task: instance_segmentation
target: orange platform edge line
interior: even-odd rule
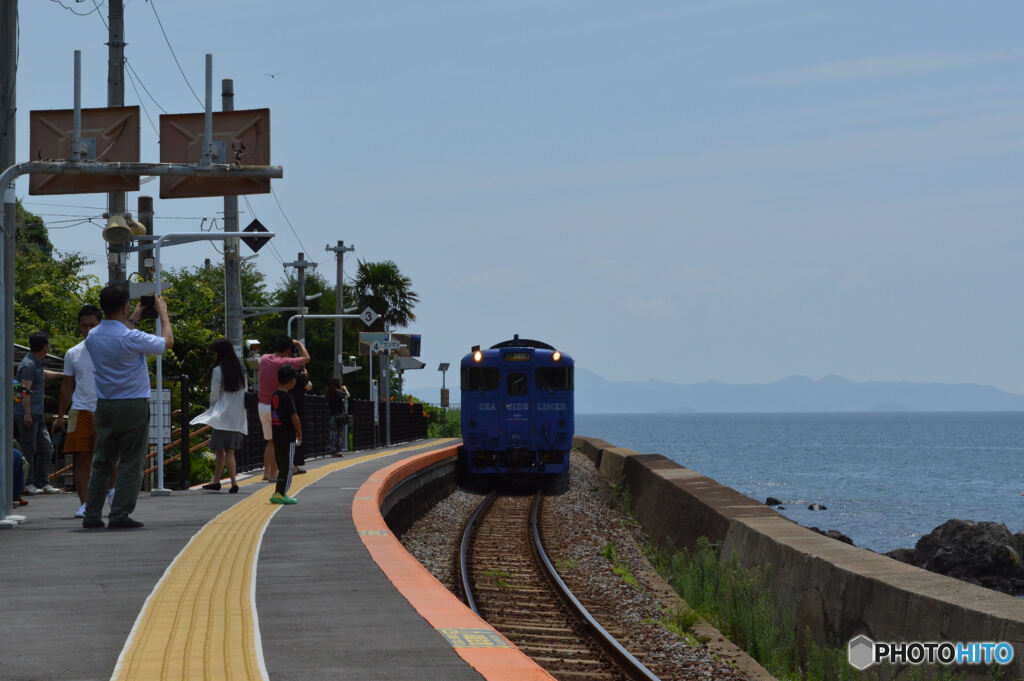
[[[439,632],[450,629],[489,632],[485,638],[507,644],[494,647],[455,647],[456,653],[488,681],[554,681],[552,676],[508,641],[457,598],[411,555],[390,532],[379,532],[388,528],[379,509],[388,492],[416,472],[457,454],[458,446],[450,446],[417,455],[390,465],[376,473],[359,488],[352,506],[353,521],[362,541],[374,560],[392,583],[422,617]],[[375,502],[367,501],[367,497],[375,498]]]

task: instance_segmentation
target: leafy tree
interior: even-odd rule
[[[82,272],[92,261],[78,253],[65,253],[54,249],[49,239],[42,219],[26,210],[17,202],[16,211],[16,223],[14,312],[15,342],[26,345],[30,334],[37,331],[46,331],[50,334],[53,351],[61,354],[80,340],[77,334],[77,312],[85,302],[97,303],[100,283],[97,278]]]
[[[369,329],[373,331],[383,331],[397,327],[406,327],[416,319],[413,309],[419,300],[418,294],[411,289],[412,283],[411,279],[401,273],[396,263],[392,261],[370,262],[360,260],[353,287],[360,310],[368,306],[382,316]]]
[[[172,285],[164,294],[174,331],[175,341],[174,347],[163,355],[164,373],[168,376],[188,375],[192,383],[192,400],[205,403],[206,388],[213,357],[210,347],[213,341],[225,336],[224,275],[221,265],[172,268],[162,273],[162,279]],[[245,306],[268,306],[270,302],[262,274],[250,262],[243,262],[240,267],[242,299]],[[243,324],[243,336],[253,337],[259,329],[259,322],[249,325]],[[145,319],[140,326],[144,331],[155,332],[155,321]]]
[[[82,272],[92,261],[77,253],[64,253],[52,247],[43,220],[18,206],[15,287],[15,340],[26,345],[29,334],[40,329],[50,332],[54,351],[61,353],[77,342],[77,310],[86,302],[97,304],[101,281]],[[161,278],[172,285],[165,295],[174,328],[175,346],[162,359],[165,376],[188,375],[192,381],[192,399],[195,404],[205,404],[206,381],[213,358],[208,346],[225,333],[223,266],[170,268]],[[383,314],[371,330],[406,326],[416,319],[413,310],[420,297],[411,288],[412,283],[391,260],[377,263],[360,261],[354,285],[345,291],[345,301],[361,310],[368,306]],[[285,277],[270,291],[263,276],[251,262],[241,263],[242,298],[246,307],[297,306],[297,282],[294,276]],[[334,324],[326,320],[309,320],[306,324],[306,340],[312,359],[309,369],[315,392],[322,392],[334,369]],[[285,333],[290,312],[247,319],[243,323],[243,337],[259,339],[267,350],[276,336]],[[307,295],[322,294],[319,298],[306,302],[311,314],[334,313],[336,291],[320,273],[308,272],[305,285]],[[364,371],[348,375],[345,382],[355,399],[368,398],[367,357],[360,356],[357,361]],[[359,333],[367,328],[360,322],[350,321],[344,325],[343,354],[356,355]],[[143,320],[141,329],[155,331],[155,321]]]

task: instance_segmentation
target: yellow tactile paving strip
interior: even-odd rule
[[[263,680],[268,679],[263,659],[255,602],[256,563],[263,534],[270,519],[282,507],[268,502],[274,487],[268,483],[265,488],[255,492],[209,521],[189,542],[172,562],[145,603],[126,642],[111,677],[112,681]],[[370,454],[312,469],[305,475],[294,478],[289,493],[294,495],[332,472],[358,464],[424,447],[424,442],[413,446]],[[241,484],[259,483],[257,477]]]

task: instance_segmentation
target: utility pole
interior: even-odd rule
[[[225,241],[224,250],[224,274],[226,325],[226,337],[232,345],[237,355],[242,358],[242,304],[240,286],[239,247],[240,241],[236,239]],[[224,196],[224,233],[235,233],[239,232],[238,221],[238,196]],[[234,101],[233,80],[225,78],[222,82],[222,111],[234,111]]]
[[[344,282],[343,271],[344,253],[354,251],[354,244],[346,247],[340,239],[335,247],[327,245],[325,250],[335,252],[337,264],[335,314],[344,314]],[[333,376],[344,384],[343,369],[343,320],[338,318],[335,322],[334,357]]]
[[[124,107],[124,46],[124,13],[123,0],[108,0],[108,24],[109,30],[108,53],[107,107]],[[108,263],[108,275],[109,283],[126,283],[126,261],[127,254],[124,244],[111,244],[109,248]],[[126,209],[124,192],[108,192],[107,211],[109,215],[125,214]]]
[[[0,168],[5,169],[16,164],[16,132],[15,125],[18,4],[17,0],[0,1]],[[5,231],[0,236],[4,241],[3,274],[0,305],[4,305],[3,316],[3,346],[0,357],[8,371],[13,367],[14,316],[13,311],[13,298],[15,263],[15,241],[16,223],[15,184],[13,179],[8,186],[0,186],[0,202],[2,206]],[[13,401],[8,398],[0,400],[0,523],[11,513],[13,500],[12,491],[13,461],[12,441],[13,435]]]
[[[145,226],[147,235],[153,235],[153,221],[154,217],[153,202],[153,198],[149,196],[139,196],[137,206],[138,218],[139,222]],[[153,253],[151,248],[138,251],[138,271],[140,278],[144,281],[151,281],[154,267],[153,262]]]
[[[317,263],[304,260],[304,253],[299,252],[297,260],[290,263],[284,263],[284,267],[294,267],[297,271],[297,287],[298,307],[302,308],[305,307],[305,269],[309,267],[316,267]],[[297,336],[305,345],[305,327],[304,318],[299,318],[297,326]]]

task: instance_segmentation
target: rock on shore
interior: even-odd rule
[[[895,559],[924,569],[1012,595],[1024,595],[1024,533],[1012,534],[1003,523],[951,519],[920,539],[914,549],[896,549],[885,554]]]

